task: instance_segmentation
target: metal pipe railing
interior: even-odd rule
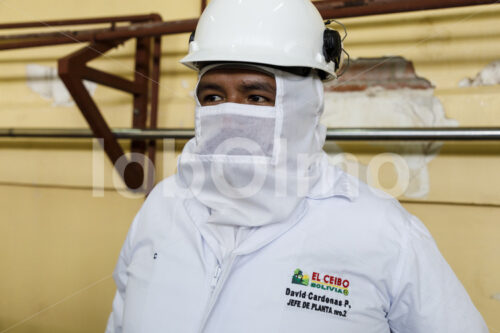
[[[327,130],[327,140],[340,141],[448,141],[500,141],[500,128],[474,127],[446,128],[439,128],[331,128]],[[38,128],[0,128],[0,137],[21,138],[93,138],[94,136],[90,129]],[[188,139],[194,136],[194,129],[142,129],[120,128],[112,130],[113,135],[118,139],[150,140],[163,139]]]

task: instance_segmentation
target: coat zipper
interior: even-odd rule
[[[201,326],[199,332],[202,333],[204,330],[214,306],[231,270],[233,263],[237,255],[231,254],[228,260],[226,265],[221,264],[216,267],[215,272],[212,278],[211,285],[213,289],[204,314]]]
[[[212,290],[216,286],[219,279],[220,278],[221,268],[220,264],[217,264],[213,277],[212,276],[211,286]]]

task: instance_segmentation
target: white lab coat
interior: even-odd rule
[[[114,274],[117,290],[106,332],[147,333],[208,333],[285,332],[400,333],[475,333],[488,332],[486,325],[461,284],[443,258],[426,228],[418,219],[405,211],[396,200],[385,197],[336,168],[328,167],[325,179],[294,212],[287,222],[255,228],[235,250],[223,259],[221,250],[205,224],[208,212],[197,200],[184,198],[173,177],[168,178],[155,187],[133,222],[120,254]]]

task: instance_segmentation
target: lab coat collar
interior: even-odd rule
[[[322,174],[320,180],[312,188],[306,198],[299,203],[287,220],[280,222],[259,227],[254,229],[242,243],[233,250],[233,255],[244,255],[258,250],[276,239],[293,227],[306,213],[308,209],[308,199],[315,200],[320,200],[338,196],[346,198],[351,201],[355,199],[357,186],[355,179],[336,167],[328,165],[328,160],[326,154],[323,163],[327,164],[322,168]],[[223,252],[216,239],[208,228],[207,221],[210,213],[207,207],[194,198],[184,199],[184,206],[190,218],[200,233],[214,253],[219,262],[224,261]]]
[[[276,223],[254,228],[253,230],[244,241],[232,251],[232,255],[244,255],[258,250],[276,239],[294,226],[305,214],[308,207],[307,200],[302,200],[292,213],[288,219],[282,222]],[[195,198],[191,198],[184,201],[184,206],[190,218],[220,263],[224,261],[224,256],[223,251],[208,226],[207,222],[209,214],[209,209]]]

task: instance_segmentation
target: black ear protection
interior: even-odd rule
[[[195,31],[193,31],[190,35],[189,39],[189,43],[192,43],[190,42],[194,41],[195,35]]]
[[[339,69],[342,51],[342,39],[338,31],[332,29],[326,28],[323,35],[323,54],[325,58],[326,62],[334,61],[335,65],[335,72]]]

